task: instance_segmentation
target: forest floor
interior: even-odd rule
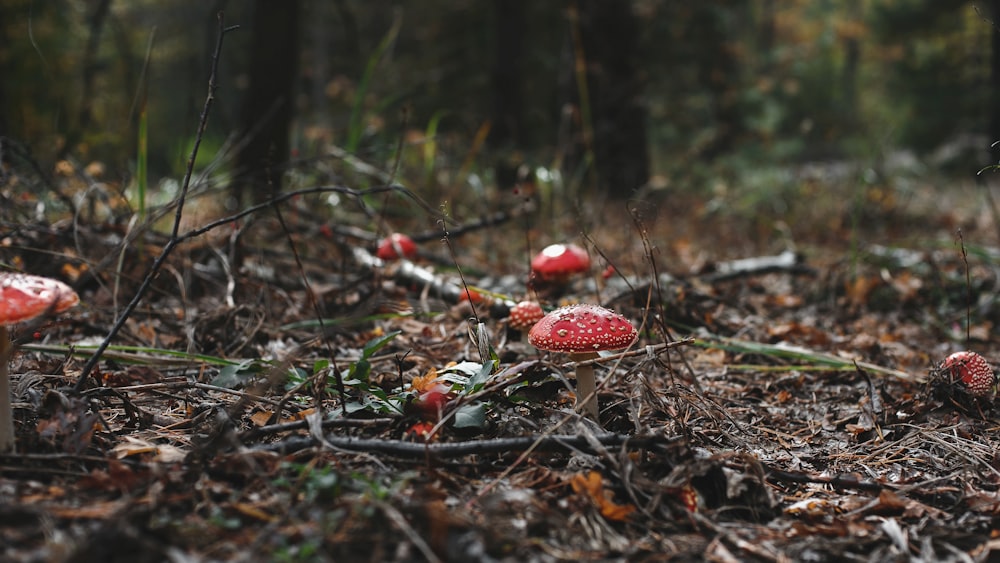
[[[871,187],[860,193],[803,180],[804,194],[777,219],[725,212],[727,202],[674,194],[652,203],[605,202],[547,224],[514,201],[495,205],[514,214],[477,229],[475,212],[449,224],[447,243],[434,216],[409,212],[406,195],[307,194],[259,211],[179,242],[79,393],[74,388],[81,371],[171,240],[164,234],[82,212],[74,220],[37,217],[45,201],[30,195],[5,201],[0,257],[5,265],[70,281],[81,295],[81,306],[39,326],[14,328],[20,349],[12,364],[18,452],[0,456],[0,559],[14,561],[465,561],[660,560],[765,561],[985,561],[1000,549],[1000,410],[989,397],[977,399],[934,369],[949,353],[968,348],[999,360],[1000,249],[988,199],[977,188],[924,186],[903,199]],[[573,366],[564,355],[540,353],[504,324],[509,303],[525,297],[529,242],[533,251],[550,242],[574,242],[588,247],[595,265],[560,296],[550,295],[544,303],[602,302],[640,327],[640,339],[630,350],[599,363],[600,425],[573,412]],[[365,215],[362,202],[384,206],[394,230],[419,228],[420,256],[409,262],[371,261],[380,215]],[[487,297],[474,308],[458,300],[459,265],[466,282]],[[180,232],[210,224],[196,198]],[[444,399],[428,404],[421,394],[436,387]],[[475,339],[477,315],[489,337]],[[736,261],[770,256],[776,263]]]

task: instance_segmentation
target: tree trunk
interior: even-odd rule
[[[289,159],[289,134],[293,111],[293,94],[298,65],[298,40],[299,0],[254,0],[249,77],[249,88],[244,99],[240,127],[243,145],[236,158],[238,178],[233,184],[233,196],[239,204],[248,200],[256,202],[263,201],[280,190],[282,175]]]
[[[858,101],[858,79],[861,57],[861,43],[860,30],[863,26],[864,14],[864,6],[860,0],[850,0],[847,4],[846,14],[850,21],[850,27],[844,40],[844,60],[842,74],[843,102],[841,108],[842,116],[847,127],[853,129],[860,123]]]
[[[586,162],[588,154],[592,157],[593,180],[600,192],[615,197],[626,197],[647,182],[649,177],[649,161],[646,131],[646,111],[642,99],[644,85],[638,67],[639,58],[638,25],[629,2],[613,2],[602,0],[579,0],[570,7],[571,26],[578,26],[574,32],[574,65],[577,79],[569,82],[575,85],[570,98],[575,103],[579,120],[578,134],[567,158],[567,165],[572,168]]]
[[[991,85],[992,95],[990,133],[992,141],[1000,140],[1000,0],[991,0],[990,5],[992,15],[991,68]]]
[[[493,148],[504,148],[512,145],[520,146],[522,142],[522,112],[523,102],[521,89],[522,75],[522,53],[525,4],[524,0],[494,0],[495,28],[495,52],[492,76],[493,122],[489,140]]]

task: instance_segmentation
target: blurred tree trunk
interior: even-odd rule
[[[3,179],[5,174],[4,165],[10,163],[10,157],[7,153],[8,149],[8,139],[12,134],[7,114],[12,110],[7,91],[9,80],[0,80],[0,179]],[[10,46],[6,26],[0,24],[0,67],[4,67],[5,59],[8,55]],[[0,3],[0,21],[9,21],[15,10],[5,3]]]
[[[846,29],[844,33],[844,59],[842,75],[843,102],[842,115],[848,128],[853,129],[860,124],[860,111],[858,101],[858,79],[861,57],[861,35],[864,24],[864,6],[861,0],[849,0],[845,11],[847,20]]]
[[[991,0],[990,5],[992,17],[991,66],[991,88],[992,92],[991,99],[992,100],[990,130],[991,140],[994,141],[1000,140],[1000,0]]]
[[[523,68],[522,64],[525,17],[525,0],[494,0],[494,57],[491,75],[492,87],[492,126],[487,140],[497,156],[496,173],[498,187],[503,190],[511,188],[518,180],[518,168],[522,163],[519,151],[524,149],[523,118]]]
[[[710,93],[715,132],[713,139],[702,148],[701,155],[710,160],[732,150],[745,129],[739,104],[740,86],[740,64],[733,38],[728,35],[725,22],[727,16],[740,16],[747,13],[745,0],[734,2],[708,2],[697,5],[693,10],[692,27],[697,30],[698,43],[701,47],[698,51],[703,54],[698,63],[698,82]]]
[[[494,148],[507,147],[511,145],[520,146],[523,140],[521,136],[523,99],[521,86],[522,80],[522,56],[523,32],[525,21],[525,0],[494,0],[495,28],[495,55],[492,75],[493,89],[493,123],[489,141]]]
[[[235,158],[239,175],[232,185],[234,200],[239,204],[247,200],[261,202],[280,190],[282,176],[289,158],[289,133],[294,107],[293,94],[298,65],[298,25],[300,5],[299,0],[254,0],[249,77],[249,86],[243,104],[239,127],[243,146]]]
[[[56,158],[61,159],[74,150],[86,134],[93,120],[94,84],[98,71],[103,63],[98,60],[98,51],[100,40],[110,8],[111,0],[99,0],[94,7],[93,12],[87,17],[88,29],[88,36],[82,60],[82,82],[79,95],[80,103],[75,127],[69,130],[66,136],[66,140]]]
[[[774,0],[762,0],[759,5],[759,19],[757,35],[757,42],[758,50],[765,55],[770,63],[771,54],[774,48],[776,31],[775,27],[775,5]]]
[[[588,152],[593,158],[594,181],[601,192],[614,197],[626,197],[649,180],[649,161],[646,130],[646,112],[642,98],[644,85],[637,63],[640,59],[637,21],[629,2],[613,2],[602,0],[580,0],[570,5],[570,22],[574,38],[574,66],[570,69],[577,77],[568,83],[575,85],[570,98],[576,104],[580,128],[577,142],[573,143],[567,156],[567,166],[574,167],[586,162]]]

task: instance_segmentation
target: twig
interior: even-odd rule
[[[413,527],[402,513],[395,506],[383,501],[381,501],[376,504],[383,512],[386,516],[402,533],[406,535],[413,544],[421,553],[429,563],[441,563],[441,560],[427,543]]]
[[[966,292],[966,346],[968,346],[971,340],[971,315],[972,301],[971,278],[968,260],[968,256],[964,241],[964,238],[961,229],[958,229],[957,234],[960,244],[960,250],[965,272]]]
[[[309,428],[308,422],[304,419],[290,422],[278,423],[250,429],[239,434],[238,438],[243,444],[266,435],[276,434]],[[321,427],[325,429],[334,428],[370,428],[386,426],[397,420],[393,418],[379,418],[365,419],[335,418],[322,421]]]
[[[183,239],[178,236],[182,218],[185,200],[189,189],[197,154],[207,126],[209,113],[215,98],[217,71],[224,38],[228,32],[236,30],[239,26],[225,27],[223,11],[218,13],[219,33],[213,56],[208,85],[208,92],[200,118],[197,132],[192,150],[187,163],[187,167],[180,192],[176,202],[175,218],[170,238],[152,264],[132,299],[119,316],[109,332],[88,362],[84,366],[77,382],[73,389],[73,393],[81,393],[89,377],[107,348],[136,308],[172,251]]]
[[[867,480],[862,480],[852,475],[823,476],[804,472],[797,472],[781,470],[762,462],[765,469],[767,481],[773,484],[778,484],[788,482],[802,484],[824,484],[839,489],[851,489],[877,493],[887,489],[894,490],[898,488],[890,484]]]
[[[588,453],[595,453],[594,447],[586,437],[577,435],[549,435],[494,439],[474,440],[452,443],[423,444],[396,440],[368,439],[327,436],[326,441],[335,448],[346,451],[383,454],[406,458],[424,458],[428,457],[442,459],[481,454],[502,454],[525,451],[534,446],[533,451],[563,451],[578,450]],[[656,447],[679,448],[687,444],[684,439],[677,437],[669,438],[662,436],[629,436],[617,434],[606,434],[595,437],[598,443],[606,447],[620,447],[625,445],[637,448],[652,448]],[[264,451],[288,454],[317,445],[317,441],[313,437],[297,436],[279,442],[253,447],[251,451]]]

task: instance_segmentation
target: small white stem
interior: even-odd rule
[[[596,387],[596,380],[594,370],[591,364],[577,365],[576,370],[577,387],[576,390],[576,405],[579,406],[584,400],[593,395],[586,403],[583,407],[582,412],[591,419],[599,423],[599,406],[597,396],[595,393]],[[597,353],[588,353],[584,354],[570,354],[570,359],[577,362],[598,357]]]
[[[13,421],[13,415],[9,374],[9,363],[12,355],[13,349],[6,326],[0,324],[0,453],[9,453],[14,451],[15,445],[15,435]]]

